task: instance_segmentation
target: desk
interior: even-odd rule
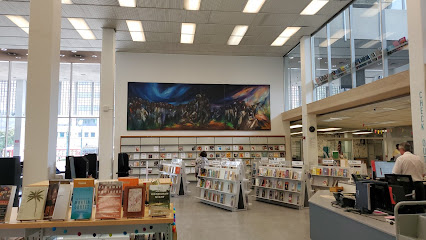
[[[385,222],[383,216],[367,216],[354,213],[346,212],[343,209],[330,206],[334,199],[333,195],[328,190],[320,190],[309,200],[310,212],[310,232],[311,240],[338,240],[342,239],[349,240],[370,239],[379,240],[395,240],[396,231],[395,226]]]

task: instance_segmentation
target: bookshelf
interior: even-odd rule
[[[305,201],[306,177],[305,171],[303,166],[299,167],[294,166],[292,167],[285,163],[278,164],[264,163],[257,163],[259,164],[255,181],[256,200],[293,208],[302,209],[304,206]]]
[[[188,192],[187,188],[188,184],[186,176],[187,176],[186,169],[186,167],[182,159],[174,159],[170,161],[165,160],[160,162],[159,177],[160,178],[170,178],[172,183],[171,187],[170,192],[172,196],[183,195],[187,194]]]
[[[218,160],[210,160],[209,163],[204,169],[200,169],[199,178],[197,183],[197,187],[199,190],[199,194],[197,198],[203,203],[231,211],[236,211],[247,210],[248,206],[248,192],[246,189],[244,163],[240,160],[233,161],[225,160],[220,161]]]
[[[188,175],[187,179],[190,181],[196,181],[195,176],[195,161],[201,151],[206,151],[208,159],[224,158],[233,159],[242,159],[247,166],[252,164],[253,159],[270,158],[284,158],[286,153],[285,150],[285,136],[163,136],[159,137],[145,136],[121,136],[120,145],[120,152],[129,154],[130,176],[142,178],[151,178],[159,174],[157,167],[161,160],[171,160],[177,158],[182,159],[185,164]]]

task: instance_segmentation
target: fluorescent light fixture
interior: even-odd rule
[[[246,25],[236,25],[227,43],[229,45],[238,45],[242,39],[246,32],[248,28],[248,26]]]
[[[187,10],[199,10],[200,8],[200,6],[201,0],[184,0],[184,8]]]
[[[367,134],[371,134],[374,132],[356,132],[351,134],[356,135],[362,135]]]
[[[130,20],[126,20],[127,25],[131,36],[133,41],[145,42],[146,41],[143,29],[142,22],[140,21]]]
[[[294,125],[290,126],[290,130],[291,129],[301,128],[303,126],[300,124],[296,125]]]
[[[265,1],[266,0],[248,0],[248,1],[243,11],[245,13],[258,13],[262,7]]]
[[[62,4],[72,4],[74,3],[70,0],[62,0]]]
[[[315,14],[330,1],[326,0],[312,0],[312,2],[299,14],[302,15],[313,15]]]
[[[119,1],[119,5],[122,7],[136,7],[136,0],[117,0]]]
[[[188,44],[192,44],[194,40],[194,37],[196,28],[196,24],[194,23],[182,23],[181,32],[181,43]]]
[[[316,131],[320,132],[324,132],[331,131],[341,130],[343,128],[327,128],[323,129],[319,129]]]
[[[272,46],[283,46],[288,39],[298,31],[299,31],[301,27],[287,27],[277,38],[271,45]]]
[[[11,15],[6,15],[7,18],[19,27],[28,34],[29,34],[29,23],[25,18],[21,16]]]
[[[90,29],[85,20],[81,18],[68,18],[68,19],[73,26],[81,36],[83,39],[92,40],[96,39],[96,38],[93,33]]]
[[[304,133],[302,132],[294,132],[296,133],[291,133],[291,135],[296,135]]]
[[[359,47],[362,48],[370,48],[377,44],[378,42],[374,40],[372,40],[366,43]]]

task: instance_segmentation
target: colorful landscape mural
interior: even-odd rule
[[[127,129],[130,130],[271,130],[270,111],[270,85],[235,85],[213,84],[190,84],[156,83],[128,82],[128,96]]]

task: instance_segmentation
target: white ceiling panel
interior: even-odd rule
[[[227,11],[238,12],[242,12],[247,2],[247,0],[222,0],[221,3],[219,10],[220,11]],[[247,15],[256,15],[251,13]]]
[[[264,5],[261,10],[262,13],[299,13],[312,1],[310,0],[299,0],[295,1],[291,1],[293,2],[290,4],[286,1],[266,1]]]
[[[301,15],[297,14],[278,14],[260,13],[259,15],[258,13],[253,23],[253,25],[260,26],[281,26],[285,28],[285,27],[290,26],[301,26],[299,25],[294,25],[295,20]]]
[[[17,27],[0,27],[0,37],[28,37],[28,34],[21,29]]]
[[[223,1],[230,1],[228,0],[204,0],[206,1],[201,1],[200,10],[203,11],[219,11]]]
[[[230,25],[210,24],[197,24],[196,30],[196,34],[201,34],[205,35],[209,34],[218,35],[225,35],[229,37],[231,34],[235,26],[236,25]]]
[[[93,5],[114,6],[119,6],[118,0],[72,0],[74,4],[81,5]]]
[[[185,22],[192,23],[208,23],[211,13],[210,11],[186,11],[186,13]]]
[[[210,16],[209,23],[226,24],[235,24],[246,25],[250,25],[256,15],[254,14],[248,14],[240,12],[212,12]]]
[[[180,41],[180,34],[178,33],[164,33],[148,32],[150,33],[145,33],[146,41],[149,42],[153,42],[164,43],[162,42],[171,43],[175,43]]]
[[[137,5],[138,7],[149,8],[155,8],[174,9],[182,9],[184,8],[183,4],[183,0],[137,0]]]
[[[6,14],[15,15],[28,16],[30,12],[30,6],[29,2],[23,2],[15,1],[17,2],[11,1],[3,1],[2,3],[1,1],[0,14],[3,15],[8,15]]]

